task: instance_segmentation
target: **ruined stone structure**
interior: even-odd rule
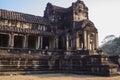
[[[85,5],[82,0],[77,0],[77,1],[67,8],[60,7],[53,5],[50,3],[48,3],[44,12],[44,17],[36,16],[33,15],[16,12],[4,10],[0,9],[0,68],[1,74],[7,74],[8,72],[13,73],[11,72],[26,73],[35,73],[54,72],[74,73],[81,74],[91,74],[97,75],[108,76],[117,74],[117,65],[109,63],[107,55],[104,55],[97,53],[98,45],[98,32],[96,28],[93,23],[89,20],[88,13],[88,9]]]

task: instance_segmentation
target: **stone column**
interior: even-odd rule
[[[96,33],[95,37],[96,35],[95,40],[96,42],[95,45],[96,43],[95,48],[98,49],[98,41],[99,43],[98,38],[98,33]]]
[[[36,49],[39,49],[40,45],[40,36],[38,36],[36,42]]]
[[[54,41],[54,48],[57,49],[58,49],[58,36],[55,36]]]
[[[12,48],[14,47],[14,34],[9,34],[9,47]]]
[[[87,47],[87,33],[88,32],[84,31],[84,44],[83,48],[86,49]]]
[[[55,39],[56,45],[56,49],[58,49],[58,36],[56,36],[56,41]]]
[[[8,46],[9,47],[11,47],[11,34],[9,34]]]
[[[90,49],[90,34],[88,34],[87,37],[88,37],[87,44],[87,48]]]
[[[69,50],[69,42],[68,33],[66,36],[66,49]]]
[[[25,35],[24,37],[23,44],[23,48],[28,48],[28,35]]]
[[[92,46],[92,50],[94,53],[94,50],[95,46],[94,48],[95,42],[93,38]]]
[[[80,46],[79,43],[80,45],[79,38],[79,33],[75,34],[77,35],[76,40],[76,50],[80,50]]]
[[[44,48],[43,47],[43,38],[44,37],[40,36],[40,49]]]

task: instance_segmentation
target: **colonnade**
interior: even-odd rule
[[[49,47],[48,48],[53,50],[54,49],[58,49],[59,44],[58,40],[59,42],[59,37],[57,36],[49,37],[51,36],[34,35],[26,34],[21,34],[7,33],[1,33],[0,35],[5,36],[7,36],[8,40],[5,42],[9,42],[7,44],[7,46],[3,46],[11,49],[16,48],[31,49],[42,49],[40,50],[45,49],[45,46]],[[3,47],[1,44],[0,47]],[[3,44],[5,43],[0,42]]]
[[[69,40],[69,34],[66,35],[66,44],[67,50],[68,50],[72,49],[70,47],[71,44],[73,48],[74,46],[76,49],[77,50],[89,50],[93,52],[94,52],[94,50],[98,48],[98,33],[96,32],[85,31],[81,32],[83,31],[79,32],[79,31],[74,34],[76,34],[76,38],[73,38],[73,41],[75,42],[68,42],[72,40]],[[72,36],[73,36],[73,35],[72,34]]]

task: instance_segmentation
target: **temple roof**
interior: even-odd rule
[[[66,12],[67,9],[65,8],[54,5],[52,5],[55,10],[61,12]]]
[[[62,7],[54,5],[53,5],[50,3],[48,3],[47,6],[51,6],[56,12],[60,12],[64,13],[69,11],[71,8],[72,7],[66,8]]]
[[[36,23],[40,24],[49,25],[50,23],[48,20],[42,17],[29,14],[22,13],[18,12],[11,11],[0,9],[0,18],[14,20],[21,21],[25,22]]]
[[[72,7],[66,8],[61,7],[54,5],[53,4],[54,9],[58,12],[64,12],[62,13],[68,12],[71,8]]]
[[[75,28],[76,30],[80,29],[89,30],[93,30],[97,31],[97,30],[93,22],[87,19],[86,20],[78,21],[80,22],[75,22]]]

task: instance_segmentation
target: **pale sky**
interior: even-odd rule
[[[120,36],[120,30],[119,32],[120,22],[120,8],[119,10],[120,6],[120,0],[82,0],[86,5],[89,9],[89,18],[95,25],[98,30],[99,34],[99,43],[108,35],[114,35],[118,37]],[[76,0],[0,0],[0,9],[4,9],[9,10],[20,12],[27,13],[35,15],[43,16],[44,11],[47,3],[50,2],[55,5],[62,6],[62,7],[66,7],[66,8],[70,6],[71,6],[72,2],[78,1]]]

